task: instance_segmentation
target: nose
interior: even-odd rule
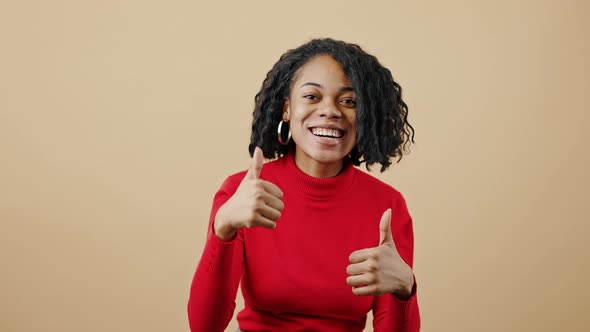
[[[320,117],[326,117],[330,119],[339,119],[342,117],[342,113],[335,103],[332,101],[326,99],[323,101],[325,101],[318,109]]]

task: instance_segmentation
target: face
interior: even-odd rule
[[[290,94],[285,103],[283,118],[289,122],[291,134],[296,146],[295,160],[299,168],[311,175],[322,176],[334,176],[341,170],[343,158],[347,156],[356,144],[356,98],[351,85],[340,64],[329,55],[321,55],[313,58],[303,65],[295,75],[295,80],[292,84]]]

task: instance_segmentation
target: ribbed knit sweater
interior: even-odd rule
[[[415,285],[409,300],[403,301],[392,294],[377,296],[355,296],[346,282],[349,254],[359,249],[375,247],[379,244],[379,223],[384,210],[392,208],[391,231],[399,254],[409,266],[413,267],[413,226],[405,201],[400,193],[390,186],[348,164],[337,176],[329,178],[314,178],[302,172],[294,162],[293,153],[264,165],[259,177],[276,185],[284,192],[283,201],[285,206],[274,230],[258,227],[239,230],[235,238],[229,241],[222,241],[214,234],[212,224],[217,211],[234,193],[245,175],[245,170],[227,178],[215,196],[210,217],[207,240],[192,283],[188,305],[188,313],[191,332],[207,332],[224,331],[234,313],[237,288],[240,283],[246,307],[238,313],[237,320],[242,331],[287,331],[358,332],[363,330],[368,312],[372,310],[374,331],[389,332],[413,332],[419,330],[420,320]]]

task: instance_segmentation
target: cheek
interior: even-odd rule
[[[350,133],[351,133],[350,141],[352,141],[350,143],[354,145],[356,144],[357,136],[357,128],[356,117],[356,113],[352,115],[351,115],[348,120],[351,125]]]
[[[352,131],[356,132],[357,125],[356,120],[356,113],[349,116],[348,120],[351,126]]]
[[[300,112],[294,111],[296,112],[291,113],[291,116],[289,122],[291,133],[295,140],[297,140],[302,133],[306,130],[305,127],[305,119]]]
[[[307,111],[304,107],[299,106],[298,108],[294,109],[292,109],[292,112],[290,117],[290,121],[293,125],[293,126],[298,128],[299,130],[299,127],[303,127],[308,118],[311,113],[311,112]]]

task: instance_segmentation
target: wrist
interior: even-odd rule
[[[230,226],[225,220],[223,212],[223,205],[218,211],[215,218],[213,225],[214,234],[222,241],[229,241],[233,239],[236,235],[237,231]]]
[[[407,301],[412,295],[412,294],[414,287],[415,282],[414,277],[412,270],[408,267],[407,273],[405,275],[407,276],[403,279],[406,280],[400,286],[393,294],[401,300]]]

